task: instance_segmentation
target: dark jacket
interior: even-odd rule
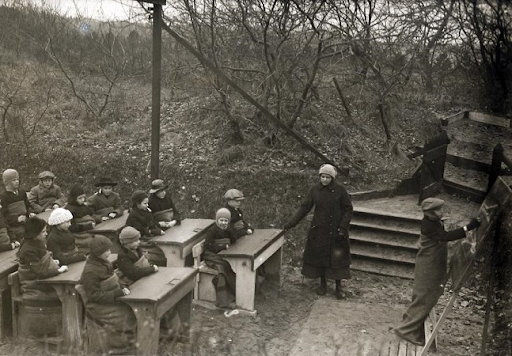
[[[176,220],[177,224],[181,224],[181,216],[179,212],[176,208],[174,203],[168,191],[163,199],[161,199],[154,194],[149,194],[148,205],[152,212],[154,214],[164,210],[173,209],[173,219]]]
[[[0,252],[4,251],[13,250],[13,247],[11,243],[11,239],[8,232],[7,225],[7,224],[3,215],[1,213],[0,215]]]
[[[141,233],[142,237],[148,237],[157,236],[161,234],[162,230],[155,221],[153,216],[151,212],[147,210],[142,210],[138,208],[133,207],[130,212],[126,222],[126,226],[131,226],[138,230]]]
[[[250,229],[254,229],[244,220],[243,213],[240,209],[235,208],[226,203],[224,207],[228,209],[230,211],[231,215],[230,224],[229,222],[230,227],[237,238],[238,238],[247,234],[247,230]],[[244,222],[243,223],[243,227],[238,229],[234,228],[235,223],[239,222],[240,221]]]
[[[95,218],[93,209],[86,205],[80,205],[69,202],[65,207],[67,209],[72,213],[73,217],[69,231],[76,233],[91,230],[94,226],[92,222],[87,224],[76,224],[76,220],[88,215],[94,218],[96,223],[101,222],[101,217],[99,217],[99,220]]]
[[[53,184],[47,189],[41,181],[38,185],[33,187],[28,194],[28,199],[34,212],[39,213],[43,212],[45,209],[50,208],[55,204],[59,205],[61,208],[65,203],[65,199],[60,187],[57,185]]]
[[[8,206],[13,203],[15,203],[19,201],[23,201],[26,209],[26,213],[22,215],[28,216],[31,211],[32,213],[31,207],[26,193],[23,189],[18,189],[18,193],[16,194],[10,191],[4,191],[0,196],[1,206],[2,204],[1,212],[4,216],[8,225],[12,227],[23,225],[25,224],[18,221],[19,215],[8,214]]]
[[[92,208],[95,214],[101,217],[108,216],[108,214],[114,212],[116,215],[116,217],[123,215],[123,207],[121,199],[118,193],[112,191],[107,197],[105,194],[97,192],[88,199],[88,206]]]
[[[69,231],[64,231],[56,227],[51,227],[50,231],[47,238],[47,247],[50,252],[51,250],[53,254],[53,258],[59,260],[61,265],[66,265],[87,259],[85,255],[81,253],[77,253],[71,256],[66,256],[66,254],[74,250],[76,246],[75,243],[75,238],[73,234]]]
[[[102,260],[91,255],[88,255],[85,266],[81,276],[81,284],[83,284],[88,299],[88,303],[94,303],[111,304],[116,302],[115,299],[124,295],[121,287],[111,291],[106,291],[101,289],[100,284],[103,281],[111,277],[114,273],[114,269],[111,262]]]
[[[48,278],[59,274],[57,267],[43,270],[40,267],[41,261],[48,251],[44,242],[33,239],[28,239],[22,244],[18,253],[20,268],[24,266],[26,280],[32,280]]]
[[[325,186],[320,183],[315,184],[309,191],[306,198],[290,221],[284,227],[287,229],[297,225],[310,211],[314,207],[314,213],[308,234],[304,255],[304,262],[313,266],[328,267],[342,267],[350,265],[350,251],[348,229],[353,212],[353,208],[350,197],[344,187],[333,180],[329,185]]]
[[[154,273],[155,271],[152,265],[148,267],[138,267],[134,265],[142,256],[143,252],[139,246],[136,250],[132,250],[125,248],[127,247],[122,246],[118,254],[117,265],[120,271],[126,276],[133,282],[141,278],[150,274]]]
[[[223,230],[216,225],[213,225],[205,234],[205,251],[209,251],[215,253],[219,252],[226,249],[226,245],[230,245],[236,242],[237,238],[234,233],[230,225],[227,230]]]

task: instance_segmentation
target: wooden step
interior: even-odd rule
[[[382,245],[407,249],[417,250],[417,242],[420,234],[411,234],[399,233],[391,231],[368,229],[356,226],[352,226],[350,230],[350,240],[356,240],[377,245]]]
[[[414,267],[408,265],[398,264],[394,264],[388,263],[384,261],[374,260],[369,260],[355,256],[352,260],[351,269],[364,272],[377,274],[408,279],[414,279]]]
[[[366,258],[376,259],[378,260],[389,261],[389,263],[397,263],[413,265],[415,264],[416,251],[412,250],[399,249],[380,245],[381,246],[377,246],[370,244],[358,242],[357,240],[353,240],[350,247],[351,255],[356,256],[362,256]]]
[[[486,193],[485,191],[464,185],[461,183],[455,181],[451,179],[444,178],[443,183],[443,189],[447,192],[451,194],[455,194],[466,197],[475,202],[480,203],[485,199]]]
[[[379,219],[373,218],[374,219],[366,218],[362,218],[358,216],[354,216],[350,223],[351,228],[353,226],[363,228],[378,230],[389,231],[393,232],[394,231],[405,234],[414,235],[419,235],[420,231],[420,226],[412,226],[406,222],[397,222],[383,221]]]
[[[354,206],[354,215],[362,214],[371,215],[381,218],[386,219],[386,218],[397,219],[397,218],[403,220],[416,222],[421,223],[423,216],[421,213],[415,214],[409,214],[398,212],[384,211],[370,208],[361,206]]]

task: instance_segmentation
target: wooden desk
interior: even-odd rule
[[[256,229],[252,235],[246,235],[241,238],[227,250],[220,251],[219,253],[231,266],[236,275],[236,301],[237,307],[250,311],[254,311],[254,303],[256,276],[256,270],[265,262],[265,268],[266,276],[271,277],[276,277],[280,282],[280,275],[282,259],[282,248],[284,240],[284,231],[279,229]]]
[[[93,234],[112,233],[116,233],[120,231],[126,224],[128,216],[128,210],[125,210],[122,215],[113,219],[106,220],[96,225],[92,230],[88,231],[89,233]]]
[[[186,257],[191,254],[193,246],[204,239],[204,233],[214,224],[214,220],[210,219],[184,219],[181,224],[166,230],[164,235],[154,237],[149,241],[153,242],[162,249],[167,259],[167,267],[184,267]]]
[[[129,287],[131,293],[118,299],[128,304],[133,310],[137,320],[137,335],[138,355],[149,356],[157,355],[160,329],[160,320],[165,313],[175,306],[177,307],[177,313],[183,326],[183,336],[189,338],[189,334],[191,309],[191,305],[197,269],[185,267],[178,268],[170,267],[161,267],[158,272],[142,278],[137,281]]]
[[[40,280],[37,283],[48,285],[54,288],[62,304],[62,328],[63,342],[66,347],[78,348],[81,344],[83,316],[83,306],[79,296],[74,287],[79,283],[86,261],[81,261],[68,265],[68,271],[55,276]],[[109,260],[113,263],[117,261],[117,254],[111,254]]]
[[[18,260],[16,254],[19,249],[8,251],[0,252],[0,325],[0,339],[4,339],[7,334],[12,334],[12,308],[10,287],[8,283],[8,275],[18,270]]]

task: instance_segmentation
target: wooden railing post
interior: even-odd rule
[[[491,189],[493,185],[496,181],[501,172],[501,166],[503,159],[503,154],[504,150],[502,145],[501,144],[497,144],[493,150],[493,153],[491,167],[489,175],[488,187],[487,188],[487,194]]]

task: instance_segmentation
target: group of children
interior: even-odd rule
[[[0,222],[0,250],[19,248],[19,274],[23,300],[36,305],[59,304],[59,300],[54,289],[38,284],[37,280],[67,272],[69,264],[85,260],[80,287],[88,315],[99,323],[114,336],[124,337],[109,337],[110,347],[126,347],[134,334],[136,325],[133,313],[126,304],[119,302],[117,298],[130,293],[129,286],[142,277],[158,271],[158,265],[165,265],[165,257],[160,249],[148,241],[154,236],[162,235],[165,230],[181,223],[181,216],[167,190],[168,186],[161,179],[153,180],[149,194],[141,190],[135,191],[131,197],[132,205],[124,227],[115,241],[92,231],[97,224],[123,215],[124,211],[119,194],[112,190],[118,184],[109,178],[101,178],[95,185],[98,191],[88,198],[83,187],[76,185],[71,188],[66,200],[59,186],[54,183],[55,175],[47,170],[39,175],[39,184],[31,189],[28,194],[21,189],[18,172],[8,168],[2,175],[5,190],[0,196],[1,207]],[[225,193],[226,206],[217,211],[215,225],[208,233],[205,262],[219,271],[219,276],[214,282],[218,291],[218,306],[234,306],[235,276],[228,263],[215,254],[227,248],[243,235],[254,233],[252,228],[244,219],[239,205],[244,198],[242,191],[231,189]],[[117,269],[115,269],[109,258],[114,243],[118,245]],[[35,215],[50,210],[47,222]]]

